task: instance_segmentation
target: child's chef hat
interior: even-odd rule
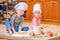
[[[41,8],[40,4],[35,4],[33,8],[33,13],[37,11],[40,11],[41,14]]]
[[[17,3],[19,4],[15,5],[15,10],[19,10],[18,9],[26,11],[28,9],[28,5],[24,2],[20,2],[22,3]]]

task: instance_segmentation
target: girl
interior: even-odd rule
[[[16,14],[13,15],[9,23],[9,20],[7,23],[7,20],[5,20],[6,28],[7,29],[9,34],[11,34],[19,31],[19,26],[22,26],[23,21],[24,17],[23,19],[24,11],[26,11],[28,7],[26,3],[24,2],[20,2],[22,3],[17,3],[19,4],[15,5]]]
[[[33,16],[34,16],[32,20],[31,27],[30,25],[30,30],[32,34],[39,34],[40,32],[40,22],[41,10],[40,4],[35,4],[33,8]]]

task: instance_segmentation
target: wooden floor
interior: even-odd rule
[[[43,29],[46,30],[48,30],[53,31],[51,32],[58,34],[56,35],[60,35],[60,23],[52,23],[48,22],[50,23],[46,22],[42,22],[41,27],[47,27]],[[6,32],[5,25],[4,24],[0,24],[0,31],[2,31]],[[24,25],[25,26],[26,25],[30,26],[30,23],[25,22]],[[5,39],[0,39],[1,40],[7,40]]]
[[[0,39],[1,40],[7,40],[5,39]]]

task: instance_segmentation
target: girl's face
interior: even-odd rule
[[[24,15],[24,10],[16,10],[17,14],[21,16]]]
[[[36,11],[34,14],[34,16],[39,18],[41,14],[39,11]]]

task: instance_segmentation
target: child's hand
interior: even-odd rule
[[[9,35],[13,34],[11,33],[13,32],[9,32]]]

